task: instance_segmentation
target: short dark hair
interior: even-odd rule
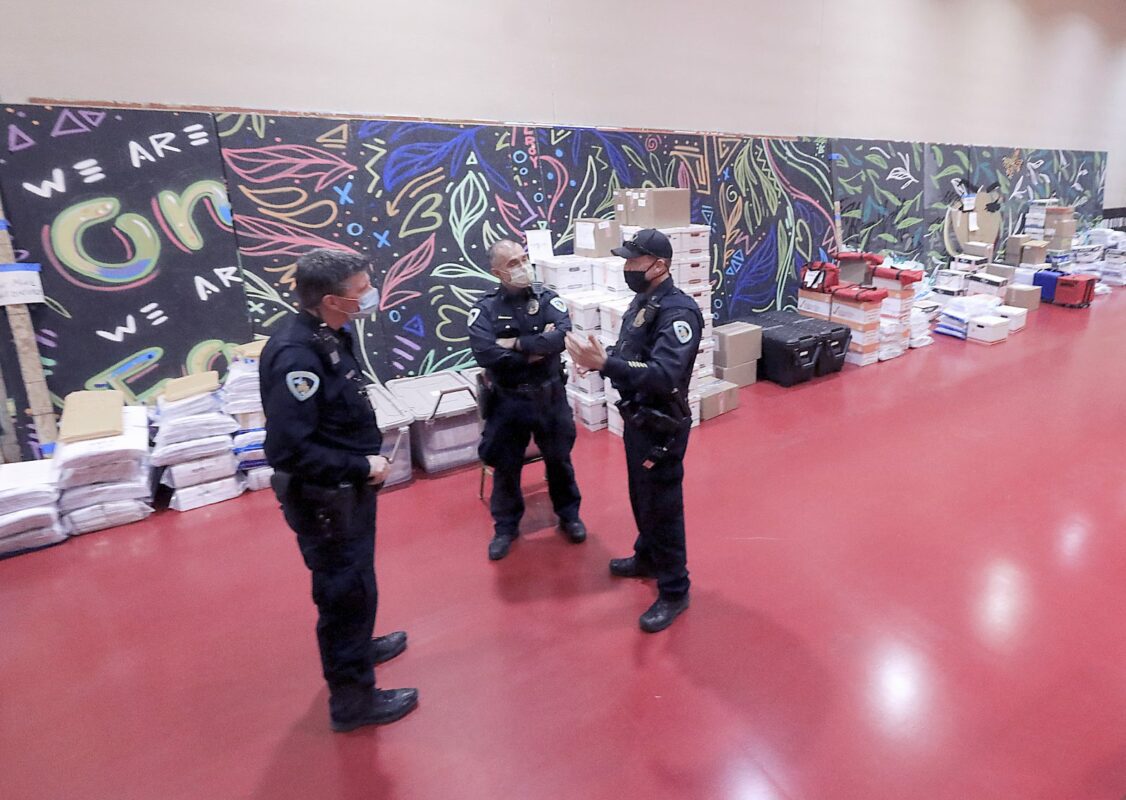
[[[323,248],[311,251],[301,256],[296,263],[295,287],[299,305],[302,309],[311,310],[319,306],[326,295],[342,295],[346,288],[344,284],[353,275],[370,270],[370,262],[365,256],[332,249]]]

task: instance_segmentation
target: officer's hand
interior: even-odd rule
[[[585,340],[574,333],[567,333],[566,348],[572,359],[578,366],[590,370],[601,370],[607,360],[607,354],[600,341],[594,336],[588,334]]]
[[[513,350],[516,345],[517,339],[513,337],[514,338],[498,338],[496,341],[497,345],[505,349]]]
[[[369,465],[369,478],[368,482],[373,485],[378,485],[384,483],[388,476],[391,470],[391,465],[387,458],[380,455],[369,455],[367,458]]]
[[[556,328],[553,323],[548,323],[544,329],[544,333],[548,333],[553,332]]]

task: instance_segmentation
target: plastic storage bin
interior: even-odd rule
[[[374,384],[368,387],[368,396],[376,412],[377,421],[383,437],[383,441],[380,454],[388,458],[393,458],[390,473],[384,485],[389,486],[400,484],[411,480],[413,474],[412,469],[410,427],[415,418],[396,398],[389,390],[382,386]]]
[[[476,400],[467,379],[461,379],[456,372],[444,371],[429,375],[389,381],[385,386],[414,420],[410,427],[412,459],[429,474],[476,462],[481,429]]]

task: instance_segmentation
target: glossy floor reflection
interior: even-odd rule
[[[1122,798],[1126,793],[1126,462],[1126,290],[1086,311],[1046,308],[1034,313],[1028,329],[995,348],[943,340],[900,359],[787,390],[760,384],[742,391],[742,409],[698,428],[690,444],[686,486],[694,605],[668,632],[648,637],[635,623],[654,595],[650,584],[610,579],[606,559],[627,553],[633,538],[620,441],[606,433],[580,435],[575,457],[591,539],[576,547],[554,532],[538,469],[529,469],[529,533],[502,563],[487,562],[488,517],[473,470],[415,483],[381,498],[378,557],[381,594],[379,630],[409,629],[409,651],[378,672],[381,685],[421,687],[422,708],[400,724],[342,736],[329,733],[313,635],[307,574],[269,494],[259,493],[221,506],[152,520],[0,564],[0,798],[380,798],[643,798],[806,799]]]

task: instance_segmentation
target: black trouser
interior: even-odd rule
[[[532,436],[543,457],[550,496],[555,512],[562,522],[578,520],[581,496],[576,483],[570,455],[577,435],[572,412],[566,401],[563,382],[553,382],[539,391],[521,392],[499,388],[490,415],[486,421],[479,452],[482,461],[495,469],[490,506],[496,534],[516,536],[525,507],[520,482],[527,447]]]
[[[654,436],[627,421],[624,427],[624,439],[631,506],[639,533],[634,546],[636,559],[656,573],[660,597],[669,600],[679,599],[687,593],[690,585],[686,563],[685,521],[682,486],[684,473],[683,462],[690,430],[688,422],[675,436],[667,455],[647,470],[642,464],[653,451],[654,445],[663,444],[667,436]]]
[[[316,630],[324,677],[330,689],[330,707],[333,715],[342,714],[366,702],[375,683],[370,651],[378,598],[374,564],[376,493],[374,487],[362,485],[353,489],[354,500],[351,509],[327,508],[305,499],[298,490],[282,506],[287,522],[297,535],[298,546],[312,577],[312,596],[319,612]]]

